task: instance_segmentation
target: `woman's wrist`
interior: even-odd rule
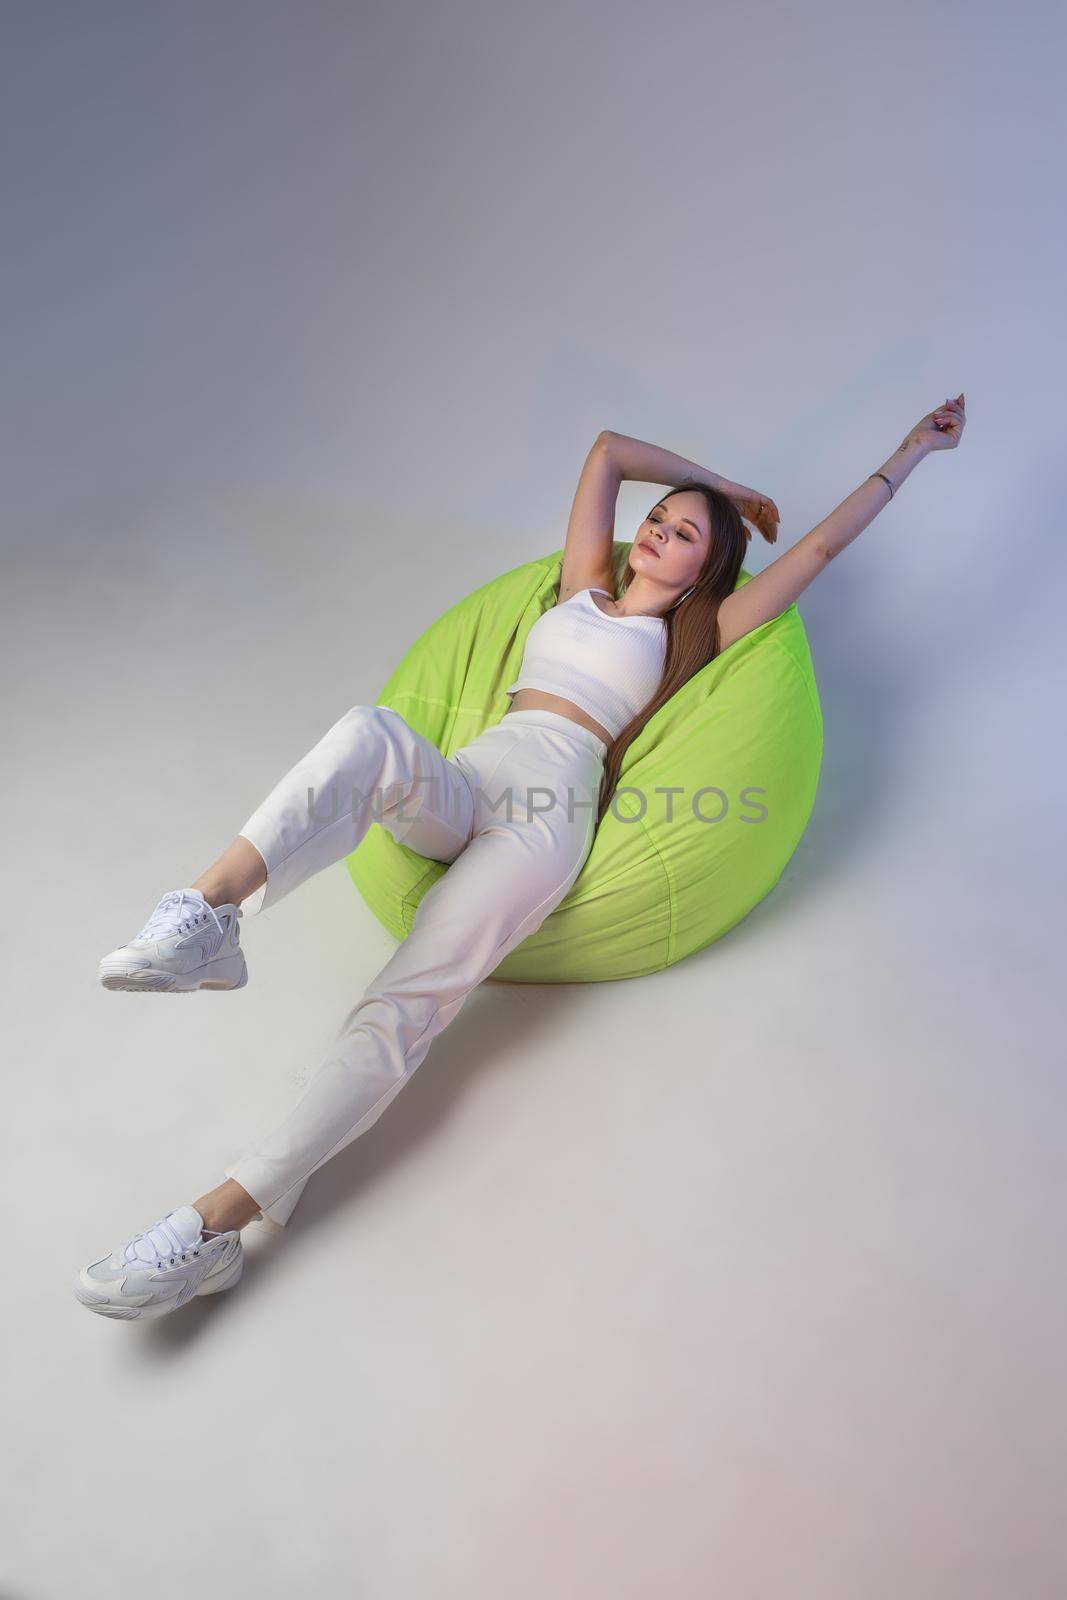
[[[901,485],[919,463],[929,452],[924,443],[913,435],[909,433],[893,453],[871,476],[882,473],[890,481],[894,494]],[[889,497],[889,488],[885,494]]]

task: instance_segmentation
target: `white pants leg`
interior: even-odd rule
[[[349,708],[284,776],[238,832],[254,844],[267,865],[267,882],[241,903],[244,916],[253,916],[271,907],[314,874],[351,854],[373,822],[379,822],[399,841],[432,860],[451,861],[470,839],[475,812],[466,772],[456,759],[448,760],[431,741],[414,731],[398,712],[383,706],[357,705]]]
[[[387,707],[355,707],[297,764],[240,831],[260,849],[268,866],[268,881],[252,898],[254,912],[272,904],[312,873],[350,854],[374,819],[417,852],[451,865],[421,899],[411,931],[347,1016],[328,1054],[287,1118],[224,1172],[244,1187],[273,1221],[286,1223],[311,1173],[371,1127],[422,1062],[434,1037],[455,1017],[467,996],[563,899],[581,871],[595,835],[597,801],[606,747],[598,736],[559,714],[543,711],[511,712],[448,759]],[[339,784],[344,794],[333,820],[326,791]]]

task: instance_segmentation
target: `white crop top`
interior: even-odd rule
[[[665,659],[667,626],[662,618],[652,616],[610,617],[594,602],[592,589],[585,588],[545,611],[532,626],[527,637],[519,677],[504,691],[509,694],[528,688],[555,694],[572,701],[604,726],[614,738],[652,698],[660,682]]]

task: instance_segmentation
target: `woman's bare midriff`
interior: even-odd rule
[[[511,695],[508,710],[549,710],[570,718],[599,736],[609,746],[612,742],[612,736],[607,730],[580,707],[563,697],[539,690],[521,689]]]

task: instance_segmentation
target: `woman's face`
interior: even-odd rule
[[[629,553],[630,565],[635,573],[652,578],[681,592],[696,582],[708,553],[710,537],[707,504],[703,496],[693,490],[671,494],[656,505],[641,525]]]

